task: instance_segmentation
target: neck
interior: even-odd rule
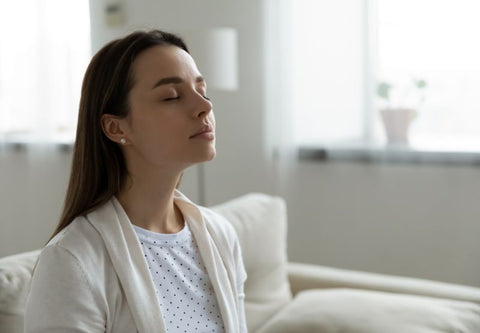
[[[174,192],[182,173],[176,172],[159,171],[158,169],[153,172],[131,172],[123,188],[117,197],[132,223],[140,227],[154,232],[165,233],[175,233],[181,230],[184,225],[184,220],[180,211],[174,203]]]

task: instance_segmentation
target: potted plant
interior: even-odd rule
[[[401,95],[397,92],[396,101],[392,98],[394,86],[387,82],[380,82],[377,87],[377,94],[383,102],[384,106],[380,110],[381,116],[387,137],[387,142],[390,144],[403,145],[408,144],[408,133],[411,124],[416,117],[419,109],[425,98],[424,93],[428,83],[422,79],[413,79],[410,85],[403,91]]]

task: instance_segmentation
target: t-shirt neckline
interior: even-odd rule
[[[147,243],[154,246],[175,246],[185,242],[190,236],[190,231],[187,223],[185,220],[184,226],[179,232],[170,234],[154,232],[140,227],[133,224],[132,225],[140,241]]]

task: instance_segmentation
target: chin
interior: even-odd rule
[[[206,156],[205,162],[208,161],[210,161],[214,159],[216,155],[216,151],[214,147],[212,150],[207,157]]]
[[[196,164],[210,161],[214,159],[216,155],[216,151],[214,147],[207,152],[203,152],[201,155],[197,155],[193,160],[190,160],[192,164]]]

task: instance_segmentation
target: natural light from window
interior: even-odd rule
[[[428,0],[378,0],[378,80],[388,82],[392,85],[390,103],[397,106],[418,108],[418,114],[411,127],[410,140],[413,145],[442,149],[480,150],[480,46],[478,42],[480,2],[469,0],[444,0],[440,1]],[[414,79],[426,81],[426,87],[420,90],[411,83]]]
[[[90,57],[90,29],[88,0],[76,1],[54,0],[27,0],[23,1],[0,1],[0,91],[0,141],[56,141],[71,142],[74,136],[82,78]]]
[[[382,108],[413,108],[416,115],[411,123],[408,134],[410,147],[449,151],[480,151],[480,45],[477,41],[480,28],[480,1],[464,0],[401,0],[351,1],[328,2],[328,6],[321,1],[305,0],[294,0],[292,4],[294,50],[293,65],[295,70],[294,79],[295,140],[298,145],[307,145],[334,142],[372,141],[378,143],[386,143],[386,135],[380,114]],[[388,84],[388,101],[377,94],[378,84]],[[369,83],[373,88],[364,89]]]

